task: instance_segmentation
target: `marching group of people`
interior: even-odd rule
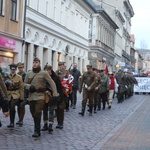
[[[5,116],[10,118],[10,124],[6,127],[10,128],[14,128],[15,124],[15,117],[16,112],[15,108],[17,105],[17,111],[19,120],[16,123],[19,126],[23,126],[24,117],[25,113],[25,105],[29,104],[30,111],[33,119],[34,125],[34,132],[32,137],[37,137],[41,136],[41,131],[48,131],[49,133],[53,132],[53,128],[54,118],[57,117],[57,129],[63,129],[64,115],[64,110],[69,111],[70,106],[71,107],[76,110],[77,98],[77,91],[82,92],[82,105],[81,112],[78,114],[84,117],[86,106],[88,106],[89,115],[92,116],[93,112],[95,113],[101,109],[105,110],[107,103],[110,110],[112,106],[112,101],[115,96],[117,97],[119,103],[123,102],[124,99],[133,96],[133,88],[135,84],[138,84],[136,80],[132,74],[128,72],[123,72],[120,68],[116,73],[112,72],[105,73],[105,70],[101,69],[101,70],[94,68],[93,69],[91,65],[87,65],[87,70],[81,74],[77,67],[76,63],[73,64],[73,69],[66,70],[64,62],[58,62],[58,70],[54,71],[51,65],[46,65],[43,70],[40,65],[40,58],[34,58],[33,63],[33,69],[25,73],[23,63],[14,64],[10,64],[10,72],[8,75],[1,71],[0,76],[0,106],[2,109]],[[44,125],[41,129],[41,118],[43,116]],[[18,73],[16,72],[18,67]],[[0,126],[2,125],[0,121]]]

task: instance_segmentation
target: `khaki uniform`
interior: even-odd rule
[[[12,82],[12,83],[8,88],[7,86],[8,94],[9,105],[10,113],[10,124],[14,124],[15,114],[16,110],[15,112],[15,107],[17,104],[18,108],[20,103],[19,102],[19,101],[24,99],[24,85],[22,79],[22,77],[20,75],[16,74],[12,76],[13,75],[9,74],[9,78]]]
[[[6,87],[1,74],[0,75],[0,89],[2,96],[2,97],[7,98],[8,98],[7,91]]]
[[[45,98],[46,86],[46,81],[49,84],[52,90],[52,94],[54,97],[58,96],[58,95],[55,83],[54,82],[48,74],[48,73],[42,70],[41,70],[37,73],[32,72],[34,71],[29,71],[26,75],[24,83],[25,83],[25,89],[28,89],[29,91],[29,96],[28,98],[30,107],[30,111],[34,120],[34,127],[35,133],[39,133],[36,136],[40,136],[41,117],[42,111],[44,107]],[[31,85],[35,87],[35,92],[31,91]],[[35,135],[33,135],[34,138]]]
[[[94,89],[96,77],[96,73],[92,71],[90,72],[85,72],[82,76],[80,85],[79,92],[81,92],[83,87],[83,94],[82,107],[82,114],[84,115],[86,104],[88,99],[89,101],[89,112],[92,113],[93,106],[94,102]],[[89,92],[88,88],[92,88],[91,89]]]
[[[96,109],[98,104],[99,92],[100,89],[102,85],[101,78],[99,74],[97,73],[96,72],[96,77],[94,89],[94,111],[96,114]]]
[[[44,92],[46,83],[47,82],[49,83],[51,87],[53,92],[53,96],[58,96],[57,89],[56,91],[56,86],[54,82],[48,74],[49,73],[45,73],[47,72],[41,70],[38,74],[37,72],[37,74],[31,71],[28,72],[25,78],[24,84],[25,82],[25,88],[29,90],[30,86],[30,85],[34,85],[35,88],[36,86],[36,92],[33,93],[29,92],[29,101],[33,101],[42,100],[44,101],[45,97],[45,90]]]

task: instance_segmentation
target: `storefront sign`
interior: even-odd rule
[[[0,47],[2,47],[8,49],[15,49],[16,45],[16,41],[14,40],[3,37],[0,36]]]
[[[138,85],[135,85],[134,88],[134,92],[150,92],[150,78],[146,77],[136,77],[137,82],[138,80]]]

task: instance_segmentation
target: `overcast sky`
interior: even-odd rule
[[[132,19],[131,22],[132,23],[131,30],[131,34],[134,34],[135,36],[135,47],[138,48],[143,48],[150,49],[150,0],[130,0],[130,2],[133,8],[135,14]]]

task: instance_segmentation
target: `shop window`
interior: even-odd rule
[[[11,0],[11,19],[13,20],[17,20],[17,0]]]
[[[9,73],[9,65],[13,63],[13,58],[11,58],[4,56],[0,56],[0,67],[1,67],[3,72],[8,73]]]

